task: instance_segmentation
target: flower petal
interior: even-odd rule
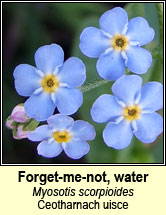
[[[101,95],[94,103],[92,107],[91,112],[92,119],[96,122],[101,123],[110,121],[114,121],[116,119],[120,116],[121,116],[122,112],[122,106],[119,105],[116,100],[114,96],[105,94],[103,95]]]
[[[49,141],[42,141],[38,146],[37,148],[38,154],[48,158],[52,158],[57,156],[61,153],[63,149],[61,144],[54,142],[54,141],[50,143],[47,142]]]
[[[37,95],[33,94],[29,99],[28,98],[24,105],[25,111],[27,115],[31,118],[33,118],[38,121],[44,121],[53,114],[54,111],[56,106],[55,105],[52,101],[50,95],[51,94],[41,93]]]
[[[139,102],[139,104],[142,110],[147,110],[151,112],[154,112],[158,110],[162,109],[163,105],[163,85],[161,83],[157,82],[148,82],[142,87],[141,94],[141,98]]]
[[[86,70],[85,66],[82,61],[78,58],[74,57],[71,57],[64,63],[62,69],[61,69],[59,74],[58,75],[60,79],[60,82],[63,82],[69,85],[69,87],[77,87],[83,84],[86,78]]]
[[[55,114],[57,115],[54,115],[50,117],[49,117],[47,121],[50,126],[51,124],[54,128],[61,129],[65,129],[72,126],[74,122],[74,120],[70,117],[65,115],[59,114]]]
[[[15,79],[15,88],[18,94],[22,96],[30,96],[36,89],[40,87],[40,82],[41,78],[37,75],[36,70],[36,68],[30,65],[26,64],[20,64],[20,65],[16,67],[13,74]]]
[[[48,125],[43,125],[38,127],[33,131],[28,133],[28,139],[34,141],[41,141],[45,139],[48,139],[50,137],[51,133]]]
[[[109,49],[110,43],[110,39],[103,34],[102,30],[99,29],[94,27],[88,27],[84,29],[80,36],[80,42],[79,46],[82,52],[87,56],[93,58],[98,58],[108,47]]]
[[[37,68],[41,70],[42,72],[47,73],[52,73],[55,69],[58,66],[62,65],[64,60],[64,54],[63,50],[59,45],[55,44],[50,44],[52,45],[46,45],[41,47],[36,51],[35,56],[35,60]]]
[[[94,127],[89,123],[82,120],[79,120],[75,121],[75,122],[72,128],[71,127],[71,132],[75,133],[74,134],[74,137],[77,137],[81,139],[82,140],[92,140],[94,139],[96,135]]]
[[[132,72],[137,74],[141,74],[146,73],[149,68],[150,67],[152,62],[152,58],[151,53],[147,50],[137,46],[130,46],[128,50],[126,52],[127,58],[126,65],[131,71]]]
[[[56,95],[57,95],[57,105],[58,111],[62,114],[69,115],[75,113],[81,105],[83,101],[83,97],[81,91],[77,89],[71,88],[59,88],[59,90]]]
[[[129,38],[130,41],[134,41],[139,42],[139,45],[142,46],[152,41],[154,37],[155,33],[153,29],[154,28],[149,27],[149,25],[147,21],[144,18],[140,17],[136,17],[132,19],[131,19],[128,24],[128,29],[126,34]]]
[[[121,76],[122,76],[125,70],[125,63],[120,53],[121,52],[112,51],[106,54],[101,55],[97,62],[97,70],[99,74],[102,78],[107,79],[112,81],[117,79]]]
[[[112,91],[113,93],[117,98],[125,103],[127,104],[125,105],[133,105],[134,101],[135,101],[136,97],[141,90],[142,80],[142,78],[136,75],[124,75],[118,79],[112,86]]]
[[[73,159],[79,159],[88,153],[90,148],[89,144],[85,141],[81,140],[73,140],[70,142],[66,143],[62,143],[63,148],[68,157],[72,158]]]
[[[161,134],[163,130],[163,120],[161,116],[157,113],[153,112],[155,113],[146,114],[142,114],[140,118],[137,120],[136,121],[137,127],[137,131],[135,132],[135,136],[141,141],[145,143],[149,143],[154,142],[157,137],[157,136]]]
[[[112,35],[119,34],[117,33],[122,33],[124,29],[128,23],[128,16],[125,10],[119,7],[114,8],[104,13],[100,18],[99,22],[101,29],[102,29],[107,32],[111,34]]]
[[[103,132],[103,136],[104,142],[105,142],[107,146],[112,147],[116,149],[122,149],[127,147],[130,143],[132,139],[133,135],[132,128],[131,129],[131,124],[125,120],[123,120],[118,124],[114,124],[111,122],[107,125]]]

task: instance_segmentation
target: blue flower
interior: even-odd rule
[[[89,27],[85,28],[81,34],[80,39],[80,48],[83,53],[89,57],[94,58],[99,58],[97,62],[97,70],[100,76],[105,79],[111,80],[115,80],[122,76],[125,70],[125,67],[128,67],[130,71],[137,74],[141,74],[146,73],[152,62],[152,57],[150,52],[140,46],[147,44],[153,40],[155,34],[153,29],[149,27],[148,22],[144,18],[140,17],[136,17],[128,21],[128,16],[125,10],[119,7],[113,9],[106,12],[101,16],[99,20],[99,24],[101,29],[94,27]]]
[[[92,140],[94,139],[96,134],[95,133],[94,127],[87,122],[80,120],[74,121],[71,117],[60,114],[56,114],[48,118],[47,123],[48,121],[48,125],[43,125],[39,127],[34,131],[30,133],[29,132],[28,139],[29,139],[33,141],[43,141],[38,145],[37,150],[38,150],[38,154],[48,158],[56,157],[57,156],[64,150],[67,155],[68,156],[73,159],[78,159],[85,155],[89,152],[90,147],[86,140]]]
[[[36,51],[35,56],[36,68],[30,65],[26,64],[22,64],[16,67],[14,71],[15,85],[16,90],[20,96],[30,97],[24,104],[25,111],[28,116],[37,120],[38,121],[44,121],[53,114],[56,107],[60,113],[69,115],[75,113],[81,105],[83,101],[83,97],[81,91],[75,88],[83,84],[86,78],[86,72],[85,67],[82,61],[75,57],[69,58],[63,65],[64,57],[64,53],[62,49],[59,45],[55,44],[47,45],[41,47]]]
[[[145,143],[149,143],[154,142],[157,137],[163,130],[163,119],[156,111],[162,108],[163,104],[163,87],[161,83],[157,82],[147,82],[141,89],[142,82],[142,78],[136,75],[128,75],[130,76],[122,75],[112,86],[112,91],[115,96],[106,94],[100,96],[94,103],[91,110],[91,115],[94,121],[99,123],[108,122],[106,127],[103,132],[103,138],[107,146],[117,149],[122,149],[128,146],[132,140],[133,134],[141,141]]]

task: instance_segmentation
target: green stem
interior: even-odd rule
[[[163,46],[163,3],[156,3],[156,6],[158,14],[159,22],[160,36],[160,45]]]
[[[161,3],[156,3],[156,7],[158,15],[159,24],[160,36],[160,42],[156,48],[152,51],[152,56],[155,60],[156,57],[157,59],[155,62],[154,67],[152,71],[151,78],[153,80],[159,81],[163,80],[163,4]]]
[[[164,59],[163,58],[163,4],[161,3],[156,3],[156,5],[158,16],[159,24],[160,38],[160,42],[158,46],[152,51],[152,55],[153,59],[160,58]]]
[[[111,82],[111,81],[103,79],[104,80],[100,79],[96,79],[94,80],[89,82],[85,84],[81,87],[78,88],[83,92],[81,93],[83,93],[87,92],[96,88],[103,85],[108,83]],[[127,75],[131,74],[130,70],[127,68],[125,70],[125,74]]]
[[[91,90],[100,86],[109,82],[109,80],[105,80],[97,79],[92,81],[88,83],[87,83],[81,87],[79,88],[82,92],[83,93],[87,92]]]
[[[158,46],[151,52],[153,59],[155,59],[159,57],[163,58],[163,53],[161,45],[159,46]]]

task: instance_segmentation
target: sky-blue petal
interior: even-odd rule
[[[142,78],[140,76],[134,75],[124,75],[118,79],[112,86],[112,91],[115,96],[120,100],[122,101],[127,105],[133,105],[137,95],[138,95],[139,92],[141,92]]]
[[[74,135],[74,137],[79,138],[82,140],[93,140],[95,138],[96,134],[94,127],[89,123],[82,120],[77,120],[76,122],[75,120],[73,127],[72,125],[71,131]]]
[[[79,159],[88,153],[90,148],[89,144],[86,141],[78,139],[73,140],[75,139],[71,140],[71,141],[66,143],[62,143],[63,148],[68,157],[72,158],[73,159]]]
[[[22,96],[30,96],[36,89],[40,87],[40,82],[41,78],[37,75],[36,70],[36,68],[30,65],[26,64],[19,64],[15,69],[13,75],[14,75],[15,83],[15,87],[18,94]]]
[[[116,7],[106,12],[100,17],[99,22],[101,29],[102,29],[107,32],[111,34],[112,35],[118,34],[122,33],[122,32],[127,24],[128,24],[128,17],[127,13],[124,9],[120,7]]]
[[[117,149],[122,149],[127,147],[131,142],[133,136],[132,127],[131,129],[131,124],[125,120],[122,120],[120,123],[116,124],[115,124],[111,122],[107,125],[103,132],[103,136],[104,142],[105,142],[107,146]]]
[[[163,85],[161,83],[157,82],[148,82],[142,87],[141,92],[141,98],[139,102],[139,104],[142,110],[151,111],[149,112],[154,112],[158,110],[162,109],[163,105]]]
[[[60,82],[62,82],[68,84],[69,87],[76,87],[81,86],[84,82],[86,78],[86,69],[84,64],[80,59],[75,57],[71,57],[66,61],[65,62],[62,67],[59,73],[58,72],[58,76],[60,80]]]
[[[43,125],[38,127],[33,131],[28,133],[28,139],[34,141],[41,141],[47,139],[51,136],[51,131],[48,125]]]
[[[87,56],[93,58],[98,58],[106,49],[110,47],[110,39],[103,34],[102,30],[95,27],[88,27],[84,29],[80,36],[80,42],[79,46],[82,52]]]
[[[98,98],[97,99],[94,103],[92,107],[91,112],[92,119],[96,122],[101,123],[105,122],[112,121],[116,120],[118,117],[122,115],[122,106],[119,105],[116,100],[114,96],[106,94],[102,95]]]
[[[41,47],[36,51],[35,56],[35,62],[38,69],[45,73],[52,73],[55,69],[58,66],[62,65],[64,60],[64,54],[63,50],[59,45],[55,44],[50,44],[52,45],[46,45]]]
[[[135,136],[141,141],[145,143],[149,143],[154,142],[157,137],[157,136],[161,134],[163,130],[163,120],[161,116],[158,113],[154,112],[155,113],[146,114],[142,114],[139,119],[136,120],[137,127],[137,131],[135,132]]]
[[[37,95],[33,94],[30,97],[25,103],[24,106],[26,114],[31,118],[33,118],[38,121],[44,121],[48,119],[53,113],[55,109],[56,105],[52,102],[50,95],[51,94],[41,93]]]
[[[83,100],[82,92],[80,90],[73,88],[67,88],[63,87],[65,88],[59,88],[59,89],[56,95],[57,97],[57,105],[58,111],[62,114],[71,115],[71,114],[75,113],[82,104]]]
[[[137,74],[141,74],[146,73],[151,65],[152,61],[152,57],[151,53],[147,50],[138,46],[130,46],[128,50],[126,52],[127,58],[126,65],[129,69],[132,72]]]
[[[51,143],[47,143],[49,142],[45,140],[43,141],[39,144],[37,148],[38,154],[44,156],[42,157],[52,158],[57,156],[61,153],[63,149],[61,144],[59,143],[54,142],[56,141],[52,141]]]
[[[117,79],[121,76],[122,76],[125,70],[125,63],[120,53],[121,52],[114,51],[112,51],[106,54],[101,55],[97,62],[97,70],[100,76],[105,79],[113,81]]]
[[[153,40],[155,33],[153,29],[154,28],[151,28],[146,20],[142,17],[135,17],[130,20],[128,24],[128,29],[126,34],[129,38],[130,41],[135,41],[139,42],[139,45],[142,46],[146,44],[147,44]]]
[[[74,122],[74,121],[71,117],[64,115],[60,114],[56,114],[48,118],[47,122],[49,122],[47,123],[57,129],[66,129],[72,126]]]

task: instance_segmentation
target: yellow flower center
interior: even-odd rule
[[[56,142],[60,143],[64,142],[68,142],[69,141],[71,137],[70,133],[65,130],[63,131],[57,131],[53,133],[53,137],[56,141]]]
[[[128,38],[125,36],[118,34],[116,34],[111,41],[111,44],[114,49],[119,51],[123,51],[127,49],[128,47]]]
[[[132,106],[128,106],[124,108],[123,115],[125,118],[126,119],[129,121],[131,121],[135,119],[138,119],[140,116],[141,111],[140,107],[136,106],[138,105],[134,105]]]
[[[59,86],[59,82],[57,80],[56,76],[52,75],[53,74],[49,74],[47,75],[42,79],[41,84],[45,92],[50,93],[54,92]]]

